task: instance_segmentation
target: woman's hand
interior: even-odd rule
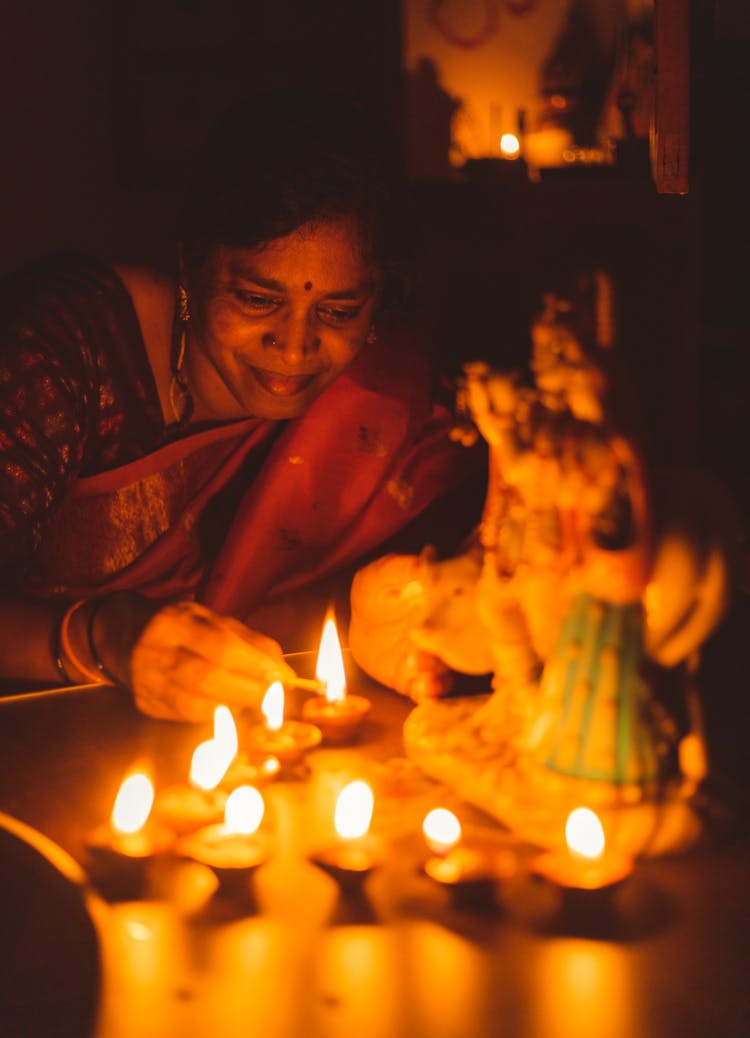
[[[236,619],[219,615],[197,603],[185,602],[164,607],[154,614],[142,631],[133,649],[130,664],[130,681],[136,704],[141,711],[153,717],[198,722],[211,719],[216,705],[259,708],[265,691],[273,681],[292,682],[296,674],[283,659],[281,647],[272,639],[250,629]]]

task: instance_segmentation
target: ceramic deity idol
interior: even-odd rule
[[[408,618],[410,640],[457,672],[487,675],[487,693],[422,701],[411,713],[403,730],[407,751],[423,769],[530,841],[550,848],[563,844],[565,817],[581,803],[597,810],[611,845],[635,854],[659,854],[695,843],[704,829],[705,800],[700,789],[708,769],[695,676],[700,647],[726,610],[730,581],[726,549],[708,522],[690,529],[693,516],[656,514],[651,487],[634,435],[620,416],[611,362],[614,340],[609,277],[597,271],[580,279],[570,296],[548,293],[532,329],[530,372],[500,372],[481,362],[466,364],[458,393],[460,421],[455,436],[469,443],[481,434],[489,446],[488,492],[475,543],[459,557],[440,561],[430,549],[410,561],[409,579],[404,581],[404,558],[385,557],[359,573],[353,588],[350,643],[356,659],[383,681],[364,649],[368,599],[390,593],[392,611]]]

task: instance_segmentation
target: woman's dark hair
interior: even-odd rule
[[[221,244],[256,248],[315,220],[351,215],[358,221],[367,260],[392,275],[400,269],[403,260],[400,156],[397,144],[383,124],[357,100],[328,92],[285,89],[251,96],[233,105],[209,134],[198,160],[182,213],[181,241],[186,269],[198,270],[213,247]]]

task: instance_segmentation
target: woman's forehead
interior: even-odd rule
[[[272,287],[298,287],[307,292],[327,291],[332,292],[361,291],[377,280],[376,270],[365,258],[357,225],[353,220],[342,219],[321,221],[307,225],[261,246],[253,247],[222,246],[217,249],[214,258],[214,267],[218,274],[252,281]]]

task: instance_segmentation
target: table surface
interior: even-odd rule
[[[0,700],[0,858],[3,936],[0,963],[0,1033],[3,1037],[188,1038],[200,1036],[286,1038],[512,1038],[726,1036],[750,1035],[750,842],[742,827],[708,848],[677,858],[641,862],[602,911],[567,903],[525,869],[529,848],[517,847],[519,870],[490,892],[464,902],[430,880],[421,869],[427,853],[419,830],[426,810],[440,803],[458,810],[471,839],[477,834],[513,848],[509,834],[420,775],[404,760],[400,732],[409,704],[363,678],[356,689],[370,696],[374,705],[355,746],[316,749],[302,772],[265,786],[266,820],[274,850],[240,895],[216,895],[212,872],[170,857],[153,869],[140,900],[117,899],[88,881],[87,837],[108,815],[122,776],[137,758],[152,761],[157,786],[185,779],[193,747],[209,733],[198,727],[154,721],[137,714],[125,692],[108,687]],[[309,858],[330,839],[335,794],[355,776],[371,781],[377,798],[372,828],[389,846],[384,864],[369,875],[359,896],[345,892]]]

